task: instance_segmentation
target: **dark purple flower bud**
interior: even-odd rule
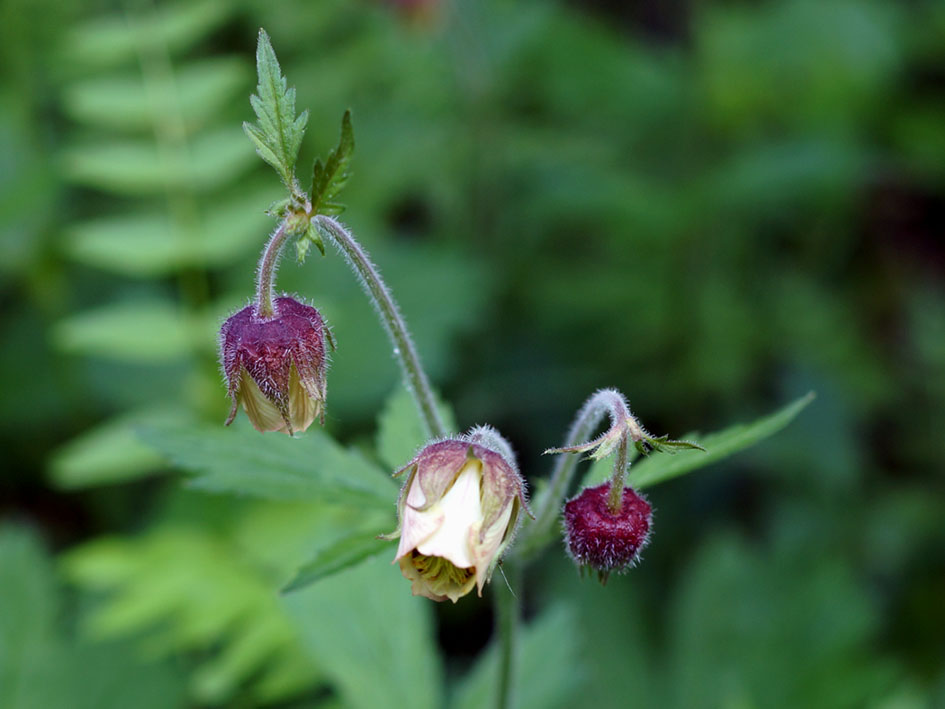
[[[608,501],[610,482],[584,489],[580,494],[567,502],[564,509],[564,521],[566,540],[570,555],[582,569],[586,566],[597,571],[603,584],[610,572],[625,572],[639,560],[640,553],[648,542],[652,518],[652,510],[650,504],[629,486],[624,488],[621,509],[613,513]]]
[[[220,341],[221,362],[232,404],[226,424],[233,422],[241,403],[253,425],[260,432],[279,431],[289,434],[306,430],[316,418],[323,419],[326,393],[326,328],[318,310],[284,295],[274,300],[275,317],[264,319],[257,317],[255,305],[248,306],[230,317],[221,328]]]

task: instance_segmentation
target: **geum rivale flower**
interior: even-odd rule
[[[511,451],[503,439],[491,428],[480,427],[463,436],[427,444],[401,471],[408,473],[399,501],[400,528],[392,537],[401,536],[395,559],[405,577],[412,582],[412,592],[440,602],[449,599],[455,602],[476,587],[479,595],[514,536],[521,510],[527,510],[523,481],[517,470]]]

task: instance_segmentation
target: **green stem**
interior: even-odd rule
[[[274,281],[280,255],[288,235],[288,223],[284,219],[273,233],[262,254],[259,264],[257,274],[256,305],[256,316],[262,319],[272,319],[275,315],[273,302],[274,298]]]
[[[607,504],[611,513],[615,515],[619,514],[622,506],[628,460],[629,433],[625,432],[622,436],[617,448]]]
[[[373,303],[383,326],[393,344],[394,354],[401,366],[406,386],[414,399],[428,436],[443,437],[447,435],[447,430],[441,418],[434,399],[433,392],[403,318],[389,290],[367,254],[349,231],[335,219],[324,215],[312,216],[312,223],[323,231],[341,253],[358,276],[363,288]]]
[[[496,709],[509,709],[513,704],[514,681],[515,677],[518,631],[520,619],[520,602],[512,590],[521,587],[519,570],[516,564],[508,563],[502,568],[508,582],[508,587],[500,583],[494,585],[493,595],[499,646],[499,671],[496,700]]]
[[[536,506],[535,522],[522,530],[522,536],[517,546],[518,554],[525,559],[540,550],[551,535],[580,457],[572,453],[559,453],[554,465],[546,492]],[[597,391],[587,400],[577,414],[566,435],[563,448],[578,446],[588,439],[605,415],[610,415],[612,426],[623,425],[632,418],[627,404],[622,394],[612,388]],[[626,469],[627,447],[623,445],[624,469]]]

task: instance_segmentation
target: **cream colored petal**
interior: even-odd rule
[[[407,495],[406,503],[403,508],[401,524],[401,534],[397,552],[394,560],[395,562],[411,552],[437,532],[445,522],[445,515],[440,505],[434,505],[422,512],[413,508],[424,506],[426,500],[415,475]]]
[[[482,516],[480,493],[482,474],[482,465],[479,460],[471,459],[462,469],[453,485],[435,507],[443,513],[444,520],[435,533],[417,546],[418,552],[429,556],[436,556],[446,559],[459,568],[470,568],[476,564],[469,542],[470,538],[469,531],[474,525],[481,524]]]
[[[290,372],[288,388],[289,392],[289,417],[295,432],[304,432],[320,414],[321,408],[321,400],[313,399],[302,384],[296,367],[293,363]]]
[[[241,373],[239,393],[242,405],[254,427],[261,432],[287,432],[285,423],[278,409],[261,391],[256,383],[244,368]]]
[[[514,504],[510,502],[495,523],[486,530],[482,540],[479,539],[480,529],[471,530],[473,534],[470,543],[472,547],[476,570],[475,579],[479,595],[481,596],[483,587],[489,579],[495,557],[501,545],[511,519]]]

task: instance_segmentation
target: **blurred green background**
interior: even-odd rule
[[[415,598],[385,556],[296,596],[275,594],[317,538],[372,521],[348,509],[205,493],[191,489],[135,433],[158,421],[222,423],[228,408],[214,353],[219,322],[251,297],[255,260],[272,222],[263,213],[280,188],[239,127],[249,119],[256,31],[265,26],[310,121],[300,166],[333,145],[343,109],[353,109],[357,147],[344,218],[373,254],[398,298],[434,378],[462,426],[491,422],[511,439],[532,482],[548,471],[539,451],[559,443],[572,414],[595,387],[618,386],[649,430],[676,436],[750,420],[813,388],[819,397],[786,432],[731,461],[652,490],[656,531],[643,566],[603,587],[581,580],[557,548],[530,569],[519,702],[522,707],[945,707],[945,242],[945,3],[935,0],[851,0],[507,2],[501,0],[90,2],[75,0],[3,0],[0,4],[0,446],[0,707],[369,706],[429,706],[484,706],[489,663],[472,664],[492,634],[488,598],[437,607]],[[340,343],[329,378],[328,432],[374,457],[374,422],[397,387],[397,370],[373,313],[336,253],[297,268],[287,257],[278,284],[318,304]],[[370,633],[396,615],[408,640],[388,646]],[[397,667],[399,690],[371,673],[374,667]]]

